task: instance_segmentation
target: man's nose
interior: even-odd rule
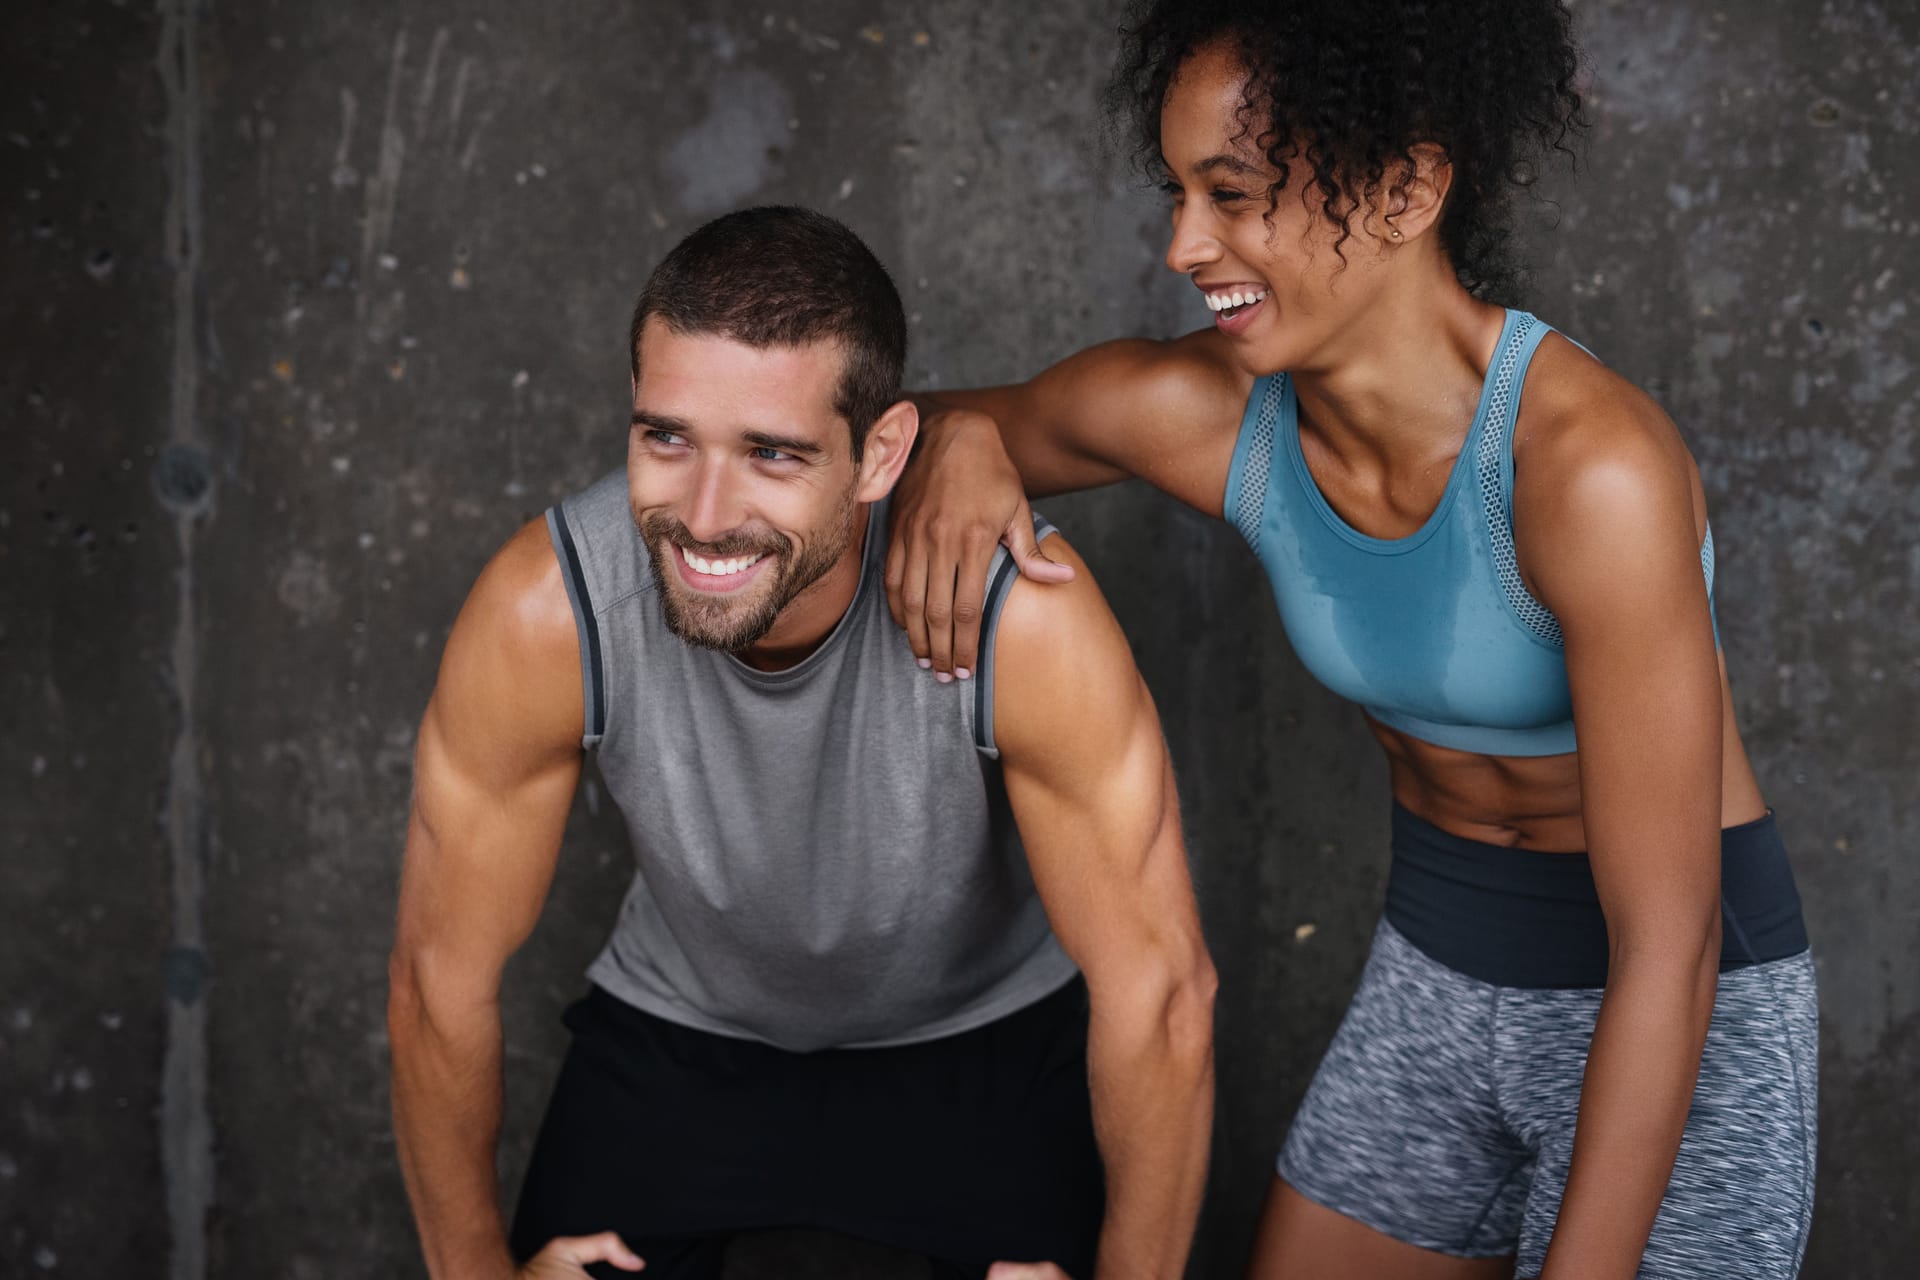
[[[744,512],[735,492],[729,467],[724,459],[708,458],[698,462],[689,501],[682,516],[682,522],[691,536],[701,543],[716,543],[744,522]]]

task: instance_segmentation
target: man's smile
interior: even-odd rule
[[[756,579],[769,554],[765,552],[721,558],[707,558],[674,542],[674,561],[684,582],[694,589],[709,594],[727,594],[744,586]]]

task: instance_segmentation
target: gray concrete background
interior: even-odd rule
[[[1206,317],[1160,265],[1161,209],[1097,158],[1097,99],[1117,20],[1106,2],[841,0],[814,4],[214,3],[15,0],[0,17],[0,187],[5,203],[0,329],[0,805],[0,1274],[318,1277],[419,1274],[386,1113],[383,981],[414,731],[444,634],[476,569],[519,522],[621,457],[627,306],[656,256],[705,217],[746,202],[807,202],[849,220],[895,270],[914,320],[913,379],[936,386],[1006,378],[1101,337],[1194,328]],[[1808,1276],[1904,1276],[1920,1242],[1920,864],[1908,855],[1920,758],[1914,304],[1920,17],[1913,3],[1581,3],[1598,122],[1582,176],[1550,178],[1529,220],[1536,308],[1652,391],[1682,425],[1703,466],[1721,551],[1720,621],[1749,745],[1796,855],[1825,998],[1820,1192]],[[1288,652],[1255,564],[1227,530],[1128,488],[1050,504],[1103,578],[1159,700],[1177,760],[1203,910],[1221,967],[1220,1122],[1213,1188],[1192,1275],[1236,1273],[1275,1144],[1355,980],[1384,875],[1385,774],[1354,713],[1308,682]],[[611,812],[584,787],[552,905],[509,979],[508,1183],[524,1158],[563,1041],[555,1017],[608,924],[627,858]],[[735,1274],[918,1276],[917,1261],[805,1232],[742,1241]]]

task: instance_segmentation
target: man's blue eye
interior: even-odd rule
[[[757,447],[752,452],[754,457],[767,461],[780,461],[791,460],[793,455],[768,447]]]

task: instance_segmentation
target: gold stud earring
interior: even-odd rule
[[[1399,242],[1403,238],[1401,230],[1389,223],[1389,227],[1392,239]]]

